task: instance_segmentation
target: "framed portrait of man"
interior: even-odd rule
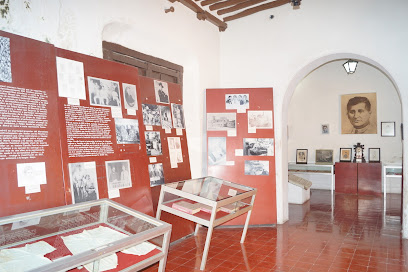
[[[351,162],[352,156],[352,148],[340,148],[340,162]]]
[[[307,164],[308,153],[308,149],[297,149],[296,152],[296,164]]]
[[[376,93],[362,93],[360,94],[349,94],[341,96],[341,134],[377,134],[377,102]]]

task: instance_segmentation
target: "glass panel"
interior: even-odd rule
[[[326,173],[331,173],[331,169],[332,165],[324,165],[304,164],[288,164],[288,170],[292,172],[307,172]]]
[[[386,168],[386,175],[402,175],[402,168]]]
[[[108,210],[107,223],[115,227],[119,230],[131,235],[131,234],[135,234],[140,233],[146,230],[152,229],[156,227],[156,225],[152,224],[134,216],[110,206],[109,205]]]

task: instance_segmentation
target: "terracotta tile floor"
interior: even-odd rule
[[[289,205],[289,222],[275,227],[257,227],[249,228],[244,245],[239,243],[242,229],[220,228],[214,230],[205,271],[223,272],[234,271],[317,271],[380,271],[384,272],[399,271],[408,271],[408,241],[401,239],[400,207],[401,195],[387,194],[387,212],[383,213],[383,201],[381,197],[347,195],[337,194],[334,201],[334,213],[333,211],[330,191],[313,190],[311,200],[302,205]],[[191,236],[171,246],[165,271],[199,271],[200,262],[205,240],[206,228],[201,228],[198,237]],[[157,264],[144,271],[157,271]]]

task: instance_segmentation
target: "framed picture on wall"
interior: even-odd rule
[[[351,156],[352,152],[352,148],[340,148],[340,162],[351,162],[352,154]]]
[[[329,134],[329,124],[322,124],[321,127],[321,133],[324,134]]]
[[[395,137],[395,122],[381,122],[381,136],[384,137]]]
[[[369,160],[370,164],[372,162],[380,162],[380,148],[369,148]]]
[[[333,150],[323,149],[320,149],[316,150],[316,156],[315,163],[318,164],[333,164]]]
[[[308,149],[297,149],[296,152],[296,164],[307,164],[308,153]]]
[[[359,94],[349,94],[341,96],[341,134],[377,134],[377,98],[376,93],[361,93]]]

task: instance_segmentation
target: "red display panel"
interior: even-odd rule
[[[207,126],[207,152],[208,150],[208,139],[211,137],[226,137],[226,162],[219,164],[213,165],[208,161],[208,175],[212,176],[258,189],[250,222],[251,225],[262,224],[276,224],[277,220],[276,201],[275,158],[274,153],[274,141],[272,145],[273,156],[270,152],[266,156],[250,155],[240,155],[239,153],[244,151],[244,139],[251,138],[261,138],[274,139],[273,116],[272,119],[272,128],[264,129],[256,129],[253,133],[249,133],[248,124],[248,111],[273,111],[273,92],[272,88],[246,88],[242,89],[207,89],[206,96],[206,102],[207,122],[209,117],[208,113],[236,113],[236,136],[228,136],[228,131],[211,131]],[[242,110],[234,109],[227,109],[226,105],[229,94],[249,95],[249,105],[247,109],[243,109],[243,106],[237,106]],[[267,171],[256,173],[262,175],[249,175],[245,173],[245,161],[267,161],[269,165],[269,174],[265,175]],[[245,221],[245,216],[241,216],[228,222],[229,225],[243,225]]]
[[[53,45],[0,31],[0,39],[5,47],[9,46],[9,50],[4,50],[1,57],[9,58],[11,65],[8,70],[3,65],[2,80],[7,82],[0,82],[0,101],[1,105],[0,120],[0,217],[14,214],[59,206],[65,204],[61,163],[59,132],[59,122],[57,113],[57,80],[54,47]],[[11,73],[11,77],[3,76]],[[46,178],[46,184],[37,185],[44,182]],[[30,184],[37,188],[30,187]],[[19,181],[17,172],[19,172]]]
[[[149,175],[147,167],[148,161],[145,144],[143,120],[140,102],[141,100],[141,92],[137,69],[133,67],[57,48],[55,56],[76,61],[82,62],[84,67],[86,100],[80,100],[80,106],[72,106],[67,104],[67,98],[61,96],[58,103],[60,108],[59,115],[61,126],[61,142],[64,173],[65,187],[65,192],[68,204],[72,203],[72,196],[70,178],[69,163],[88,162],[95,162],[98,182],[99,198],[109,198],[108,192],[107,173],[106,162],[125,160],[129,160],[130,164],[130,174],[132,183],[131,187],[120,189],[120,197],[111,199],[115,201],[131,208],[153,216],[152,206],[152,202],[149,183]],[[67,115],[73,111],[66,107],[74,108],[77,111],[86,112],[90,109],[97,109],[104,112],[92,112],[88,114],[91,118],[96,118],[107,111],[109,121],[99,125],[103,127],[109,126],[111,139],[106,141],[112,146],[112,151],[106,151],[107,147],[100,150],[98,156],[89,156],[85,153],[78,156],[73,154],[77,143],[72,144],[72,151],[69,150],[68,141],[68,119]],[[118,144],[115,125],[116,121],[112,116],[112,107],[99,106],[91,102],[88,77],[119,82],[121,105],[120,110],[124,119],[133,119],[138,120],[140,140],[140,144]],[[138,109],[135,115],[128,115],[124,105],[123,87],[122,83],[131,84],[136,86],[138,102]],[[86,140],[86,144],[93,146],[95,141],[90,142]],[[81,123],[86,123],[83,119]],[[93,154],[90,150],[88,154]]]
[[[186,133],[185,129],[181,129],[182,135],[177,135],[176,129],[172,128],[170,133],[166,133],[165,129],[159,126],[153,126],[153,131],[158,131],[160,133],[162,145],[162,155],[154,156],[157,160],[157,163],[162,163],[166,183],[184,180],[191,179],[190,163],[189,160]],[[162,212],[160,219],[174,226],[172,230],[171,241],[174,241],[186,236],[194,231],[194,224],[190,221],[184,219],[164,212]],[[153,104],[166,105],[168,104],[156,103],[155,99],[154,80],[146,77],[139,77],[141,90],[141,103],[148,104]],[[181,146],[183,158],[183,162],[177,164],[177,168],[173,168],[171,167],[167,137],[180,137]],[[168,90],[170,103],[183,104],[181,85],[168,83]],[[156,213],[160,190],[160,186],[151,187],[154,213]],[[172,106],[169,103],[168,106]]]

